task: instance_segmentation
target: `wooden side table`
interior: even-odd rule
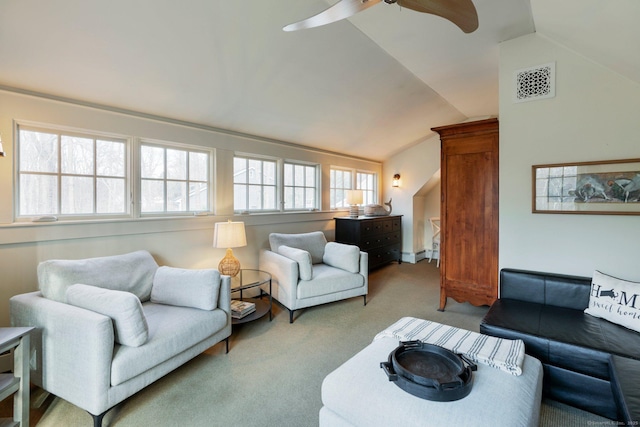
[[[30,372],[29,365],[30,343],[30,332],[36,328],[30,327],[10,327],[6,328],[0,328],[0,354],[13,349],[14,359],[14,364],[13,373],[0,374],[0,401],[14,394],[14,409],[13,422],[5,423],[3,419],[0,424],[7,425],[25,427],[29,427],[29,414]]]

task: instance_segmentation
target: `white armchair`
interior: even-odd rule
[[[365,306],[368,289],[368,253],[360,251],[357,246],[327,241],[323,233],[319,231],[310,233],[292,234],[271,233],[269,237],[270,249],[260,250],[260,269],[269,272],[272,276],[272,296],[289,310],[289,322],[293,324],[293,315],[295,310],[363,295]]]

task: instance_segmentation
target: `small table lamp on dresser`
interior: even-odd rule
[[[350,211],[349,218],[357,218],[359,215],[359,209],[358,205],[363,203],[363,190],[346,190],[346,201],[350,206]]]
[[[240,270],[240,262],[235,257],[231,248],[247,246],[244,222],[233,222],[230,220],[226,222],[215,223],[213,246],[215,248],[226,248],[226,252],[225,256],[220,262],[218,266],[220,273],[228,276],[235,277]]]

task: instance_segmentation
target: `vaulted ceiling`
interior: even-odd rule
[[[640,14],[640,1],[627,0],[474,0],[479,16],[479,29],[468,35],[447,20],[382,3],[345,20],[317,28],[285,33],[281,27],[324,10],[336,0],[122,0],[100,1],[68,0],[0,0],[0,87],[20,89],[174,119],[383,161],[397,152],[432,135],[430,128],[471,118],[498,114],[498,43],[536,31],[640,84],[640,29],[636,22]]]

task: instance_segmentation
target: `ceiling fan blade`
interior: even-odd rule
[[[285,31],[292,31],[316,27],[335,22],[349,17],[374,5],[382,1],[383,0],[341,0],[321,13],[301,21],[287,25],[282,29]]]
[[[436,15],[446,19],[458,26],[463,32],[468,33],[475,31],[478,27],[478,18],[476,8],[471,0],[397,0],[397,4],[403,7],[417,11]]]

